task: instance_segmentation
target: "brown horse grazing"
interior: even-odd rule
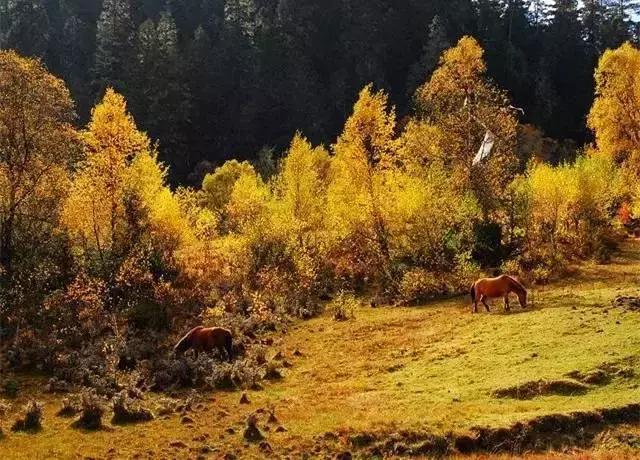
[[[232,333],[227,329],[217,327],[209,328],[205,328],[199,325],[187,333],[174,347],[174,354],[181,355],[189,349],[194,349],[197,358],[198,352],[210,352],[215,348],[222,352],[226,351],[230,363],[232,360]]]
[[[490,311],[489,306],[486,302],[486,299],[503,297],[504,301],[504,307],[506,311],[510,311],[508,295],[512,292],[516,293],[521,307],[526,309],[527,303],[527,292],[524,286],[513,277],[506,275],[502,275],[495,278],[485,278],[477,280],[471,287],[470,292],[472,303],[473,313],[477,313],[477,305],[479,301],[483,303],[487,311]]]

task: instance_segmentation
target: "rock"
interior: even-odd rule
[[[284,359],[284,356],[282,352],[280,351],[279,351],[273,356],[272,360],[276,360],[279,361]]]
[[[343,452],[342,452],[336,455],[335,459],[338,460],[352,460],[352,456],[351,452],[347,451]]]
[[[243,435],[246,440],[250,442],[254,442],[263,441],[264,437],[257,426],[257,417],[255,414],[251,414],[247,419],[246,428]]]
[[[182,441],[179,440],[169,441],[169,446],[173,448],[186,448],[188,447],[187,444]]]
[[[241,404],[250,404],[250,401],[246,392],[243,392],[239,402]]]
[[[275,430],[275,432],[280,433],[286,432],[288,431],[284,426],[280,425]]]
[[[269,453],[273,452],[273,449],[270,444],[266,441],[262,441],[259,445],[260,450],[265,453]]]
[[[184,424],[193,424],[194,422],[194,421],[191,417],[184,415],[181,419],[181,423]]]
[[[295,349],[292,354],[294,355],[292,356],[300,357],[304,356],[302,352],[298,349]]]
[[[223,458],[225,460],[236,460],[237,458],[235,454],[231,453],[226,453]]]
[[[251,425],[246,428],[244,435],[243,435],[245,439],[249,441],[254,442],[260,441],[264,439],[264,437],[256,425]]]
[[[236,432],[234,428],[230,427],[225,430],[228,434],[235,434]]]

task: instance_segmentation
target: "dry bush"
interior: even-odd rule
[[[81,416],[76,422],[76,426],[90,430],[96,430],[102,428],[102,418],[105,412],[104,401],[97,393],[94,389],[90,389],[84,391],[81,395]]]
[[[42,428],[43,412],[43,404],[34,400],[30,400],[24,407],[24,417],[16,421],[12,427],[12,431],[36,431]]]
[[[55,414],[61,417],[73,417],[77,415],[82,410],[82,406],[81,399],[78,395],[74,395],[69,397],[63,398],[60,410]]]
[[[128,391],[124,390],[113,397],[112,402],[113,415],[112,422],[116,424],[134,423],[148,421],[152,420],[154,417],[153,413],[148,409],[144,407],[137,401],[129,397]]]
[[[345,321],[355,317],[355,311],[360,305],[360,301],[352,294],[340,291],[327,307],[330,314],[335,321]]]

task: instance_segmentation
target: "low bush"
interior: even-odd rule
[[[18,395],[20,388],[19,382],[12,378],[7,378],[2,381],[1,385],[3,394],[10,398],[14,398]]]
[[[43,404],[35,400],[31,400],[24,406],[24,417],[16,421],[12,427],[12,431],[36,431],[42,428],[43,412]]]
[[[148,421],[152,420],[154,417],[153,413],[148,409],[144,407],[137,401],[129,397],[128,391],[124,390],[113,397],[112,401],[113,415],[112,422],[116,424],[134,423]]]
[[[358,299],[352,294],[341,291],[336,296],[330,303],[328,307],[329,312],[333,319],[337,321],[345,321],[355,317],[355,310],[359,307],[360,303]]]
[[[90,430],[96,430],[102,428],[102,418],[105,411],[103,399],[100,397],[94,389],[90,389],[83,392],[81,396],[81,417],[76,421],[76,426]]]
[[[58,416],[63,417],[74,417],[82,410],[80,398],[77,396],[73,396],[69,397],[63,398],[61,407],[57,414]]]

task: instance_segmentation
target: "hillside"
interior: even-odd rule
[[[362,306],[349,321],[335,322],[328,314],[293,326],[286,334],[274,337],[268,354],[285,366],[284,377],[265,386],[264,390],[247,392],[250,404],[239,404],[241,392],[173,394],[178,401],[190,396],[193,402],[186,421],[178,411],[143,424],[108,427],[95,433],[71,428],[71,420],[55,416],[62,397],[39,393],[43,382],[37,377],[24,377],[24,391],[11,403],[14,413],[30,395],[45,402],[44,430],[34,434],[13,434],[8,428],[17,415],[12,412],[1,425],[5,435],[0,441],[3,458],[217,458],[230,453],[240,458],[290,455],[296,459],[304,452],[317,457],[349,451],[358,456],[406,454],[435,455],[446,441],[461,450],[481,432],[473,427],[508,427],[518,421],[535,421],[524,425],[537,429],[504,431],[502,444],[496,431],[484,432],[485,450],[508,453],[514,432],[526,433],[530,438],[520,440],[524,450],[551,446],[566,452],[582,451],[588,456],[635,456],[640,445],[640,429],[623,423],[640,419],[640,409],[629,405],[640,400],[640,312],[611,305],[614,298],[621,295],[640,296],[640,243],[629,240],[609,265],[582,264],[569,279],[533,291],[530,308],[506,313],[498,301],[490,313],[471,314],[467,297],[402,308]],[[255,410],[266,444],[244,442],[243,433],[247,416]],[[566,416],[539,418],[551,414],[566,414],[577,411],[588,414]],[[268,410],[273,409],[278,422],[267,423]],[[160,404],[159,397],[151,396],[148,404]],[[588,412],[608,408],[624,408],[617,411]]]

